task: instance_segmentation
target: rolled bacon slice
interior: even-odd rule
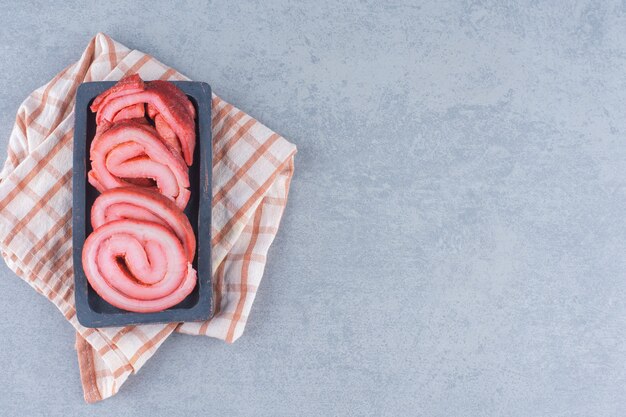
[[[161,194],[174,201],[179,208],[184,209],[190,197],[188,172],[185,163],[176,150],[162,141],[155,130],[151,126],[132,120],[125,120],[111,125],[107,122],[98,127],[98,131],[91,145],[90,154],[92,169],[88,174],[89,182],[101,193],[109,189],[133,185],[157,189]]]
[[[104,223],[94,230],[85,241],[82,254],[83,269],[92,288],[105,300],[114,306],[129,311],[143,313],[162,311],[179,303],[192,291],[196,284],[196,273],[191,264],[182,243],[171,229],[158,222],[133,219],[121,219]]]
[[[115,98],[125,95],[143,91],[145,88],[145,84],[138,74],[132,74],[121,79],[112,87],[108,89],[96,97],[90,107],[93,112],[97,112],[99,108]]]
[[[192,165],[196,139],[195,134],[195,109],[193,105],[182,91],[170,82],[157,80],[145,83],[145,88],[138,89],[139,84],[135,81],[131,80],[126,77],[119,82],[124,84],[113,92],[106,91],[96,98],[91,108],[97,112],[96,121],[98,125],[108,122],[115,122],[116,118],[123,117],[133,106],[146,104],[149,116],[154,119],[158,115],[162,116],[161,126],[167,125],[179,143],[183,158],[187,165]],[[112,89],[118,87],[117,83]],[[122,112],[122,116],[117,116]]]
[[[91,207],[91,222],[93,229],[97,229],[107,223],[124,219],[155,222],[169,228],[177,237],[182,244],[189,262],[193,261],[195,254],[196,242],[193,230],[186,215],[170,200],[155,191],[139,187],[123,187],[108,190],[99,195]]]
[[[182,151],[180,142],[176,135],[165,121],[161,115],[157,113],[154,118],[155,128],[158,133],[164,142],[168,143],[182,155]]]
[[[134,105],[127,107],[118,112],[115,116],[113,122],[117,122],[123,120],[141,118],[143,118],[145,114],[145,108],[142,102]]]
[[[195,108],[185,93],[180,89],[172,83],[168,81],[158,80],[148,81],[148,89],[154,90],[158,90],[162,91],[167,94],[171,94],[177,100],[184,105],[192,119],[195,119]]]

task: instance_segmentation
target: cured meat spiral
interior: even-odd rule
[[[138,187],[126,187],[106,191],[97,198],[92,208],[91,220],[94,230],[85,241],[82,254],[83,269],[91,286],[104,300],[121,309],[143,313],[162,311],[181,302],[196,286],[196,273],[191,264],[195,253],[195,238],[187,217],[170,201],[156,192]]]
[[[129,106],[123,109],[116,114],[114,118],[113,122],[117,122],[122,120],[140,118],[144,117],[145,111],[143,104],[134,104],[136,105]]]
[[[96,114],[97,129],[90,148],[91,169],[87,174],[89,183],[101,193],[91,207],[91,222],[93,231],[84,242],[82,257],[83,270],[91,286],[102,298],[112,305],[128,311],[146,313],[162,311],[183,301],[193,290],[197,282],[196,272],[192,266],[196,251],[196,239],[189,221],[182,211],[190,199],[188,165],[191,165],[195,144],[195,108],[185,94],[173,84],[165,81],[144,82],[137,74],[126,77],[94,99],[91,108]]]
[[[184,92],[170,82],[157,80],[144,83],[137,74],[125,77],[114,86],[97,97],[91,106],[92,111],[97,112],[96,121],[98,125],[132,118],[143,117],[145,113],[145,107],[148,107],[148,116],[153,119],[157,130],[170,145],[179,152],[188,166],[192,165],[196,139],[195,134],[195,108]]]
[[[125,219],[155,222],[167,227],[177,236],[185,251],[188,261],[192,262],[195,256],[196,242],[193,230],[186,215],[172,202],[155,191],[139,187],[124,187],[107,190],[99,196],[91,207],[91,223],[93,228],[97,229],[107,223],[117,220]]]
[[[186,165],[179,154],[172,147],[162,140],[154,128],[148,125],[131,119],[118,122],[113,125],[105,124],[99,127],[98,132],[91,145],[90,156],[92,164],[92,169],[88,174],[89,181],[98,191],[102,192],[109,189],[131,185],[140,185],[158,189],[160,193],[173,200],[179,208],[184,209],[190,197],[189,186],[189,178]]]
[[[125,95],[143,91],[145,88],[145,84],[138,74],[131,74],[121,79],[112,87],[108,89],[96,97],[90,107],[93,112],[97,112],[100,108],[113,99]]]

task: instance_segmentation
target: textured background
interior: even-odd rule
[[[251,2],[181,2],[170,10],[168,1],[107,2],[63,1],[52,10],[45,2],[4,2],[0,8],[0,136],[8,139],[16,110],[27,94],[76,59],[94,34],[102,30],[128,46],[148,52],[192,78],[209,82],[216,92],[296,143],[299,148],[289,205],[244,337],[231,346],[216,340],[174,335],[116,397],[94,406],[83,405],[72,330],[55,308],[2,265],[0,273],[0,415],[107,415],[351,416],[626,416],[626,143],[626,5],[611,1],[548,2],[425,2],[418,6],[396,2],[315,2],[298,6],[289,1]]]

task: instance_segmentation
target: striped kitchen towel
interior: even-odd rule
[[[184,76],[144,53],[128,48],[99,33],[90,42],[79,61],[65,68],[48,83],[35,91],[20,106],[8,145],[8,157],[0,176],[0,250],[9,267],[36,290],[53,302],[76,330],[76,346],[84,395],[87,402],[95,402],[114,395],[130,375],[140,369],[172,332],[212,336],[232,343],[242,334],[263,274],[267,252],[276,234],[286,204],[296,147],[248,115],[214,95],[212,100],[213,166],[212,248],[214,305],[215,316],[206,322],[141,325],[118,328],[87,329],[78,323],[74,306],[74,296],[71,227],[72,149],[75,93],[81,82],[119,79],[127,74],[138,73],[143,79],[186,80]]]

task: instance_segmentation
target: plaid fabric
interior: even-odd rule
[[[144,79],[185,80],[184,76],[144,53],[129,49],[103,34],[98,34],[90,42],[79,61],[64,69],[47,84],[31,94],[20,107],[8,146],[8,157],[0,176],[0,248],[7,265],[35,289],[55,304],[76,330],[76,345],[85,400],[93,402],[115,395],[129,375],[139,370],[172,332],[211,336],[232,342],[241,336],[263,274],[267,252],[276,234],[287,199],[296,148],[283,138],[233,106],[213,95],[212,106],[213,150],[213,280],[215,315],[211,320],[198,323],[160,324],[97,329],[84,328],[77,322],[74,301],[71,225],[71,174],[75,92],[81,82],[100,80],[117,80],[126,74],[137,73]]]

